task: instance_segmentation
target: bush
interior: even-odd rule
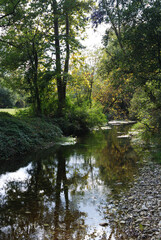
[[[42,118],[32,118],[20,119],[16,117],[9,115],[11,114],[1,112],[0,115],[0,159],[5,159],[10,158],[17,155],[23,154],[29,151],[42,146],[46,143],[56,141],[61,135],[61,130],[50,121],[46,119]]]
[[[70,106],[69,105],[63,117],[62,118],[58,118],[55,120],[56,122],[62,130],[65,135],[72,135],[76,136],[81,135],[87,132],[92,128],[96,126],[100,126],[104,124],[107,120],[105,116],[102,112],[102,110],[101,106],[98,105],[91,108],[88,107],[90,106],[84,105],[80,106],[74,105]]]
[[[0,85],[0,108],[9,108],[13,107],[13,98],[10,91],[8,89],[2,88]]]
[[[38,117],[33,117],[29,109],[25,111],[20,112],[15,116],[8,114],[10,113],[0,112],[0,159],[12,158],[17,155],[23,154],[41,147],[51,142],[57,141],[62,135],[62,130],[65,135],[72,135],[77,136],[85,133],[95,126],[103,125],[106,121],[106,117],[102,112],[101,106],[95,106],[90,108],[86,105],[79,106],[73,105],[68,105],[63,117],[56,118]]]
[[[143,89],[140,88],[136,90],[131,101],[131,106],[129,110],[130,115],[131,119],[136,119],[140,121],[147,129],[149,132],[149,130],[153,132],[160,132],[161,128],[161,112],[160,95],[156,98],[156,102],[152,102],[149,96],[149,93],[148,93]]]

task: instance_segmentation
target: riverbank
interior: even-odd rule
[[[105,116],[100,109],[96,108],[92,109],[85,109],[82,108],[67,112],[63,117],[45,117],[47,116],[36,117],[31,115],[27,112],[23,111],[14,116],[6,112],[0,112],[0,159],[2,160],[13,159],[18,156],[23,155],[32,151],[36,151],[40,149],[45,149],[50,147],[59,142],[68,136],[79,136],[90,131],[90,129],[96,126],[100,126],[104,124],[107,120]]]
[[[116,232],[117,239],[139,240],[143,239],[150,240],[157,240],[161,239],[161,165],[151,162],[145,164],[140,170],[139,175],[128,192],[120,195],[118,200],[114,201],[113,209],[108,216],[110,223],[113,229],[117,229]]]
[[[46,118],[31,117],[19,118],[11,115],[7,113],[2,113],[1,111],[0,116],[0,159],[5,160],[13,158],[39,149],[49,147],[58,141],[62,138],[62,131],[57,125],[52,122],[52,119]]]

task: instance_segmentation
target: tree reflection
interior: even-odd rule
[[[48,156],[48,164],[44,163],[42,159],[33,162],[32,169],[28,171],[28,179],[24,182],[8,182],[5,191],[6,193],[1,204],[1,227],[0,238],[5,240],[6,239],[44,239],[44,236],[53,239],[76,239],[73,237],[77,235],[77,239],[83,239],[86,232],[85,224],[83,226],[85,213],[79,211],[76,205],[72,209],[73,205],[69,200],[69,187],[70,179],[67,179],[66,166],[66,159],[61,148],[56,154],[56,156],[51,157],[51,155]]]
[[[87,199],[85,195],[89,197],[88,192],[101,184],[107,186],[114,190],[112,197],[118,194],[127,183],[132,180],[133,176],[137,171],[137,164],[136,166],[137,157],[128,140],[119,138],[118,140],[117,135],[118,130],[116,127],[114,130],[93,132],[87,136],[79,140],[78,144],[71,146],[58,146],[56,150],[52,148],[34,155],[34,161],[32,161],[32,167],[28,170],[26,179],[22,181],[10,181],[6,184],[5,195],[2,196],[0,205],[1,217],[1,224],[0,239],[9,240],[22,239],[35,240],[48,239],[52,240],[71,239],[83,240],[90,233],[86,224],[87,212],[79,211],[79,201],[88,201],[96,207],[102,210],[102,204],[99,200],[99,192],[93,197],[97,196],[97,200]],[[104,200],[108,205],[109,197],[104,194]],[[92,238],[92,233],[90,232]]]
[[[114,191],[116,195],[125,188],[126,188],[129,182],[133,181],[135,174],[137,174],[138,165],[137,163],[139,159],[136,153],[132,147],[130,143],[129,138],[118,138],[118,135],[121,135],[122,133],[118,134],[118,127],[115,127],[112,132],[110,130],[107,136],[106,146],[102,149],[101,154],[100,152],[95,155],[97,166],[99,167],[102,180],[111,187]]]

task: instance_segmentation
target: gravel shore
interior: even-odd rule
[[[140,169],[139,177],[135,180],[134,184],[127,193],[121,196],[121,199],[114,201],[114,206],[113,211],[109,214],[108,218],[110,219],[110,224],[115,231],[116,239],[137,240],[145,239],[148,240],[161,240],[161,166],[154,163],[149,163]]]

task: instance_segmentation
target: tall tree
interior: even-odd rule
[[[123,98],[126,99],[127,90],[131,92],[129,101],[133,95],[136,100],[140,93],[140,102],[142,101],[141,97],[144,98],[145,106],[151,106],[146,108],[146,112],[150,122],[153,123],[154,117],[157,119],[161,119],[160,109],[161,109],[160,103],[161,81],[161,76],[160,72],[161,66],[161,35],[160,31],[161,25],[161,2],[157,0],[152,1],[148,0],[138,1],[124,1],[124,5],[120,3],[119,7],[120,11],[121,20],[120,30],[120,34],[121,38],[119,39],[111,21],[111,31],[109,31],[105,38],[105,46],[107,54],[105,59],[101,62],[103,67],[101,71],[102,77],[105,80],[117,90],[118,94],[122,87]],[[108,11],[102,13],[102,20],[108,19]],[[102,0],[101,3],[115,3],[119,1],[104,1]],[[117,14],[113,16],[115,21],[118,20]],[[139,111],[145,112],[145,109],[140,108]]]
[[[49,63],[48,58],[47,50],[49,46],[46,40],[46,32],[43,27],[43,13],[45,9],[44,5],[35,1],[30,3],[27,1],[23,1],[19,6],[19,17],[15,20],[14,25],[8,25],[6,29],[4,29],[1,35],[0,41],[2,45],[1,52],[1,63],[3,67],[2,71],[4,77],[10,78],[11,86],[14,81],[14,76],[16,71],[21,79],[19,86],[24,88],[30,92],[35,113],[38,115],[42,113],[41,102],[41,98],[40,94],[42,89],[41,89],[43,85],[41,81],[43,75],[42,70]],[[46,80],[46,78],[43,79]]]
[[[65,0],[59,1],[53,0],[52,8],[54,16],[54,30],[55,52],[56,59],[55,70],[57,83],[58,95],[58,111],[60,115],[61,115],[65,106],[66,94],[66,90],[68,78],[69,66],[70,54],[81,46],[78,40],[78,34],[81,34],[85,29],[87,21],[87,14],[91,8],[92,1],[88,0]]]
[[[59,1],[55,0],[40,1],[36,0],[30,1],[28,0],[12,1],[13,5],[10,10],[5,11],[5,1],[1,0],[2,2],[1,9],[3,9],[2,18],[7,20],[1,25],[6,24],[3,28],[3,33],[0,39],[2,46],[1,50],[4,69],[8,70],[8,72],[4,71],[5,75],[10,75],[12,70],[21,71],[21,75],[25,81],[24,87],[28,86],[32,97],[32,102],[37,113],[41,113],[41,87],[47,85],[51,77],[56,78],[58,95],[58,113],[61,115],[65,106],[66,90],[69,72],[69,66],[70,54],[78,49],[81,45],[78,40],[78,38],[85,29],[87,21],[87,14],[91,8],[92,0],[63,0]],[[14,15],[14,20],[7,22],[11,15]],[[43,76],[42,69],[46,72],[48,77]],[[16,60],[12,61],[15,55]]]
[[[116,36],[120,47],[123,52],[124,52],[124,47],[122,42],[122,38],[123,26],[125,25],[124,10],[125,8],[126,10],[129,1],[127,0],[99,0],[98,2],[98,6],[94,11],[91,17],[92,19],[93,24],[97,27],[100,23],[104,22],[109,25],[108,26],[106,32],[106,43],[108,43],[109,35],[109,34],[112,30],[114,32]]]

